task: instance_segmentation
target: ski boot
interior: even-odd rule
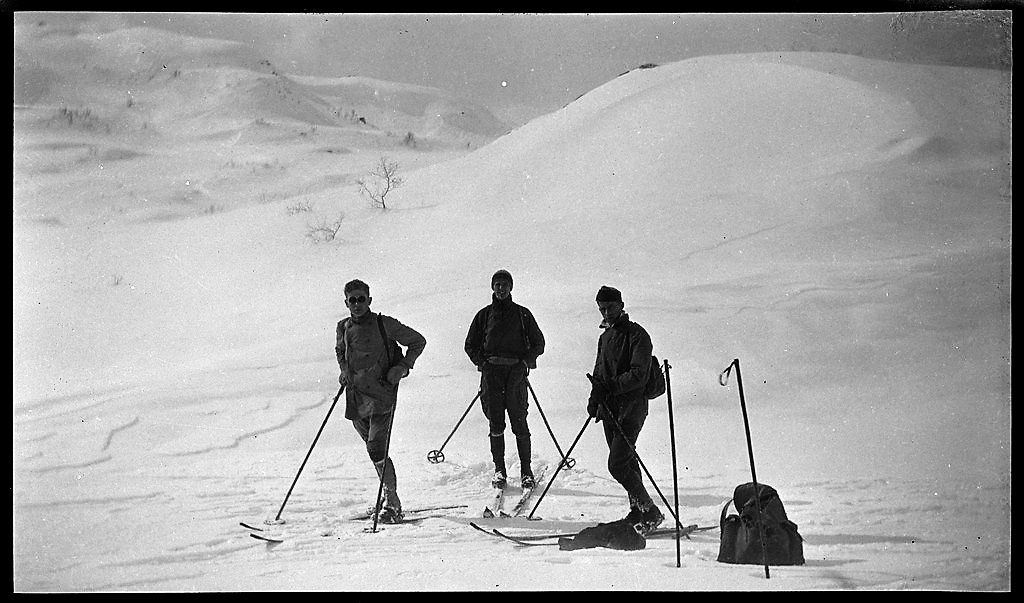
[[[664,520],[664,516],[657,506],[652,503],[648,508],[642,511],[641,516],[641,520],[637,526],[637,531],[642,535],[647,535],[656,529]]]
[[[643,512],[641,509],[641,504],[638,498],[631,494],[628,495],[630,510],[624,518],[625,521],[631,525],[636,526],[642,523],[643,519]]]
[[[400,508],[396,508],[387,506],[381,509],[378,519],[379,522],[385,524],[400,524],[404,519],[404,514]]]

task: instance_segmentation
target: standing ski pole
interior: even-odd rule
[[[679,514],[678,504],[679,505],[677,462],[672,399],[670,376],[670,366],[667,358],[664,362],[664,372],[666,383],[667,400],[672,460],[674,492],[675,514],[678,518]],[[676,521],[675,530],[677,568],[681,567],[680,521]]]
[[[430,463],[436,464],[444,462],[445,458],[443,453],[443,449],[454,435],[457,430],[472,408],[475,402],[480,398],[482,392],[478,391],[476,395],[471,402],[449,435],[439,449],[432,450],[427,454],[427,458]]]
[[[736,376],[745,430],[747,447],[754,490],[755,505],[758,515],[759,533],[766,579],[770,579],[770,573],[767,552],[767,545],[765,537],[760,498],[760,493],[756,475],[749,425],[742,383],[739,360],[737,357],[719,376],[719,381],[722,386],[726,386],[729,374],[734,366],[736,370]]]
[[[565,464],[560,462],[555,472],[535,504],[527,518],[532,520],[534,515],[541,502],[553,483],[558,474]],[[583,434],[593,417],[588,416],[580,431],[569,448],[567,455],[571,453],[580,440]]]
[[[371,532],[375,534],[378,523],[379,516],[382,505],[382,499],[384,483],[389,459],[390,444],[394,419],[397,409],[397,403],[396,406],[392,411],[388,423],[388,431],[386,440],[385,453],[380,472],[380,479],[376,502],[374,509],[373,522]]]
[[[334,399],[324,419],[322,424],[315,437],[295,477],[275,518],[272,522],[268,521],[267,523],[284,523],[281,519],[281,515],[296,484],[318,440],[324,429],[335,406],[345,389],[345,385],[342,385]]]
[[[396,400],[388,421],[388,428],[385,447],[385,452],[380,471],[380,479],[377,497],[374,510],[373,521],[371,532],[375,534],[382,504],[382,498],[384,483],[388,465],[393,424],[395,415],[397,411],[397,392],[396,394]],[[395,367],[390,349],[389,340],[380,314],[377,320],[381,336],[384,341],[384,348],[388,367]]]
[[[527,378],[526,383],[546,427],[553,440],[555,446],[562,459],[560,465],[564,464],[566,469],[571,469],[575,466],[576,462],[575,460],[566,456],[559,445],[551,427],[543,411],[531,384]]]

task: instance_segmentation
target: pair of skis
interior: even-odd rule
[[[470,521],[470,526],[481,532],[507,540],[521,546],[558,546],[560,538],[574,538],[580,532],[543,534],[530,534],[512,535],[495,528],[489,530]],[[692,533],[717,529],[718,526],[707,526],[701,527],[696,524],[692,524],[679,529],[679,537],[688,539]],[[665,538],[676,538],[676,529],[672,528],[658,528],[645,535],[646,539]],[[546,541],[553,540],[551,543]]]
[[[244,522],[239,522],[240,526],[249,530],[251,538],[273,544],[279,544],[285,541],[284,535],[272,528],[278,523],[267,519],[262,528],[254,523]],[[416,515],[435,511],[465,508],[469,505],[438,505],[422,507],[410,510],[408,515],[404,517],[402,521],[396,524],[383,524],[386,525],[396,525],[417,523],[431,517],[436,517],[436,515]],[[361,521],[373,518],[373,511],[367,511],[345,518],[352,521]]]
[[[505,496],[505,488],[500,488],[494,487],[495,492],[489,505],[485,506],[482,516],[486,518],[503,517],[517,517],[521,515],[530,499],[539,486],[545,475],[547,468],[543,467],[537,474],[534,481],[535,485],[529,488],[523,488],[522,494],[513,507],[510,512],[505,512],[503,508]]]

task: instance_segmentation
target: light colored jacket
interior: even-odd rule
[[[348,316],[337,323],[336,354],[341,374],[339,381],[346,386],[346,418],[353,420],[393,411],[397,400],[398,385],[389,383],[386,378],[390,366],[400,365],[411,371],[418,357],[422,354],[427,341],[420,333],[389,316],[369,312],[358,320]],[[386,344],[377,320],[379,315],[388,341]],[[391,361],[389,365],[386,345],[390,345]],[[404,354],[399,345],[406,347]]]

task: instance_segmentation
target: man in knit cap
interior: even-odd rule
[[[626,518],[643,533],[653,530],[663,521],[664,517],[643,485],[639,463],[633,451],[648,413],[648,402],[644,390],[650,367],[653,347],[650,336],[642,326],[630,320],[624,309],[621,292],[613,287],[601,286],[596,298],[598,308],[603,318],[593,374],[588,376],[592,384],[592,391],[588,403],[588,413],[598,421],[604,420],[604,432],[609,447],[608,468],[613,478],[621,484],[628,494],[630,510]]]
[[[491,277],[492,302],[477,312],[470,326],[465,343],[465,352],[481,373],[480,397],[483,411],[488,420],[490,449],[495,470],[492,485],[497,488],[506,487],[505,443],[506,414],[516,441],[523,489],[536,486],[531,464],[531,438],[527,422],[528,392],[526,378],[530,369],[536,368],[537,358],[544,352],[545,339],[530,310],[512,301],[513,278],[507,270],[499,270]]]

